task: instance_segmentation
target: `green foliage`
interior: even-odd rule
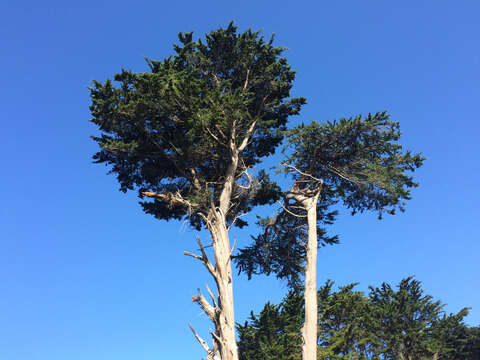
[[[318,359],[333,360],[341,360],[379,359],[392,360],[406,359],[413,360],[431,360],[436,353],[439,360],[477,360],[480,348],[480,328],[469,328],[463,323],[463,319],[468,313],[468,309],[462,309],[459,313],[447,315],[442,309],[444,305],[439,301],[434,301],[432,297],[424,294],[419,281],[410,277],[401,281],[396,290],[386,283],[377,288],[371,287],[368,296],[359,291],[354,290],[356,284],[351,284],[333,291],[333,282],[329,281],[318,290]],[[298,359],[301,353],[301,340],[300,335],[303,319],[303,301],[301,295],[291,291],[278,306],[268,303],[258,317],[253,314],[244,325],[238,327],[240,356],[241,360],[278,359]],[[285,341],[286,332],[297,335],[294,341]],[[290,349],[294,349],[290,357],[284,357],[287,352],[287,343]]]
[[[402,152],[402,146],[396,142],[401,138],[399,123],[391,121],[387,112],[380,112],[373,115],[369,114],[365,119],[360,116],[347,119],[343,118],[338,121],[320,123],[315,121],[308,125],[302,125],[288,131],[288,148],[289,154],[285,168],[295,180],[303,182],[305,188],[320,180],[323,182],[323,188],[328,190],[333,197],[340,200],[355,213],[359,211],[374,210],[381,216],[383,212],[394,214],[396,209],[404,210],[405,200],[410,199],[410,188],[418,186],[407,172],[411,172],[422,165],[424,158],[419,154],[413,154],[409,151]],[[293,166],[302,172],[295,171],[289,166]],[[304,177],[303,172],[314,177]]]
[[[384,283],[378,288],[370,287],[370,301],[376,306],[379,323],[377,335],[384,345],[381,351],[387,359],[396,359],[402,356],[410,356],[414,359],[420,359],[427,357],[440,350],[439,338],[434,336],[442,311],[443,306],[440,301],[432,301],[432,296],[424,294],[420,282],[410,277],[401,281],[396,292],[389,284]]]
[[[264,274],[269,275],[273,273],[280,279],[285,279],[291,289],[298,290],[302,287],[302,277],[306,255],[306,244],[308,240],[308,230],[305,218],[293,217],[283,210],[276,217],[259,219],[258,224],[262,230],[259,235],[251,238],[255,241],[251,245],[239,250],[238,254],[233,257],[239,272],[245,272],[250,280],[253,274]],[[332,224],[335,219],[337,212],[327,210],[331,203],[330,199],[324,199],[317,208],[317,236],[319,245],[324,246],[328,244],[334,244],[338,242],[338,236],[329,236],[324,228],[325,224]]]
[[[232,159],[232,151],[239,148],[253,126],[254,131],[239,157],[235,178],[240,179],[243,172],[258,163],[264,157],[272,154],[282,140],[288,117],[299,113],[305,98],[289,98],[295,74],[281,55],[284,49],[273,45],[273,38],[267,41],[257,32],[249,30],[240,34],[232,22],[225,28],[210,32],[202,39],[194,42],[192,33],[179,33],[180,44],[174,46],[175,54],[161,61],[146,59],[151,72],[136,73],[124,70],[114,76],[115,85],[110,79],[104,82],[94,81],[91,89],[91,121],[98,126],[101,134],[93,137],[101,149],[93,156],[95,162],[111,166],[110,173],[116,174],[122,192],[137,189],[140,194],[145,191],[176,196],[181,202],[157,198],[152,202],[141,202],[144,211],[160,219],[179,219],[187,217],[194,227],[201,228],[201,218],[198,214],[213,205],[218,206],[219,195]],[[278,186],[267,181],[264,173],[263,180],[247,191],[235,183],[232,208],[227,218],[230,222],[238,212],[248,211],[254,205],[267,203],[278,199]],[[237,222],[241,227],[245,222]]]
[[[327,281],[325,285],[320,288],[318,292],[319,325],[318,338],[318,357],[321,359],[366,359],[375,358],[378,344],[376,333],[373,331],[375,324],[375,310],[370,301],[364,296],[363,292],[353,290],[357,284],[352,284],[339,288],[339,291],[332,291],[333,281]]]
[[[300,332],[303,316],[303,297],[292,292],[290,292],[280,305],[266,304],[258,316],[251,313],[249,320],[243,325],[238,324],[237,327],[239,340],[238,344],[239,348],[239,356],[240,360],[301,360],[301,337]]]
[[[420,154],[413,154],[409,151],[404,152],[401,145],[397,143],[400,137],[399,124],[390,120],[385,112],[370,114],[365,118],[359,117],[330,122],[320,123],[315,121],[308,125],[301,125],[286,132],[288,141],[285,152],[289,153],[282,169],[296,181],[291,191],[304,192],[321,187],[317,214],[318,224],[317,228],[318,240],[321,245],[338,243],[338,236],[327,236],[324,225],[333,223],[337,211],[328,210],[334,204],[341,202],[354,213],[369,210],[376,211],[381,219],[383,213],[394,214],[396,209],[404,210],[405,200],[410,199],[410,188],[417,186],[409,172],[412,172],[421,165],[424,159]],[[287,210],[282,210],[275,218],[267,219],[260,223],[261,229],[260,235],[256,236],[252,245],[241,250],[235,258],[238,270],[247,274],[249,278],[254,274],[262,273],[267,274],[275,273],[278,278],[286,279],[292,288],[298,288],[305,262],[307,235],[306,218],[292,216]],[[285,199],[285,204],[289,207],[289,202]]]

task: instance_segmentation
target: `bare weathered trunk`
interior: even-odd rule
[[[217,212],[217,219],[212,223],[211,234],[214,246],[215,268],[216,276],[215,280],[217,285],[218,293],[218,303],[215,322],[217,339],[215,338],[218,345],[220,356],[222,360],[238,360],[238,354],[235,333],[234,306],[231,261],[231,251],[229,240],[228,232],[223,214]]]
[[[211,299],[211,304],[201,293],[192,300],[198,303],[215,326],[215,332],[211,332],[213,343],[212,348],[191,328],[195,336],[207,353],[207,359],[238,360],[238,353],[235,335],[235,327],[233,293],[231,260],[232,250],[230,246],[226,215],[229,209],[238,161],[238,151],[232,151],[232,161],[227,172],[223,190],[221,194],[218,208],[213,206],[205,220],[212,239],[212,244],[214,256],[214,266],[210,261],[199,239],[199,244],[202,252],[201,256],[188,253],[184,254],[200,259],[215,281],[218,292],[217,298],[208,288]]]
[[[231,155],[231,161],[226,172],[222,190],[220,196],[218,206],[212,202],[208,216],[202,215],[211,236],[215,263],[213,267],[199,239],[199,244],[202,252],[201,256],[185,252],[185,254],[198,259],[202,262],[214,279],[217,286],[218,298],[208,289],[212,303],[208,302],[201,293],[192,300],[198,303],[215,326],[215,332],[211,332],[213,343],[212,349],[190,326],[195,336],[207,353],[207,360],[238,360],[238,352],[235,334],[235,326],[231,258],[233,250],[230,246],[227,224],[227,218],[231,205],[232,194],[235,184],[239,161],[239,155],[246,147],[256,127],[257,119],[251,123],[239,145],[237,145],[237,135],[236,123],[234,119],[232,126],[228,147]],[[248,84],[248,70],[245,82],[244,91]]]
[[[305,319],[302,331],[303,338],[302,355],[302,360],[317,360],[317,337],[318,319],[317,296],[317,282],[316,277],[317,255],[317,246],[318,242],[317,235],[317,209],[318,193],[313,197],[304,202],[307,211],[308,231],[308,238],[305,269],[305,288],[304,292],[305,306]]]

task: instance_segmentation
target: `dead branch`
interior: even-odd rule
[[[201,256],[185,251],[184,250],[184,255],[192,257],[201,261],[207,269],[208,271],[214,278],[217,282],[218,277],[214,267],[208,257],[206,253],[205,248],[199,237],[197,235],[197,242],[199,245],[201,253]]]
[[[173,194],[169,192],[167,193],[158,193],[152,192],[144,191],[140,193],[141,195],[146,197],[159,199],[168,203],[173,206],[176,205],[184,206],[189,208],[190,210],[198,206],[194,204],[193,204],[186,200],[179,194]]]
[[[212,350],[210,349],[208,345],[198,334],[189,322],[188,325],[198,342],[200,343],[202,347],[207,353],[208,354],[210,354]]]
[[[306,215],[302,215],[296,214],[287,209],[280,201],[277,201],[277,203],[281,206],[283,210],[287,212],[287,213],[291,215],[299,218],[304,218],[308,216]]]
[[[257,120],[254,120],[248,129],[242,142],[238,149],[239,152],[243,150],[247,145],[250,138],[255,129],[256,123],[257,125]]]
[[[206,287],[209,294],[212,300],[213,305],[216,309],[217,307],[216,299],[214,295],[210,289],[207,283],[206,286]]]
[[[237,216],[235,216],[235,217],[230,225],[227,229],[228,230],[230,230],[233,226],[235,224],[236,220],[247,215],[248,215],[248,213],[244,213],[242,214],[241,214]]]
[[[195,302],[199,304],[202,309],[211,321],[215,323],[215,310],[213,306],[207,301],[201,292],[199,288],[198,290],[197,288],[199,295],[194,295],[192,298],[192,302]]]
[[[308,177],[318,182],[323,182],[323,180],[317,178],[311,175],[312,174],[305,173],[300,170],[294,166],[289,164],[284,163],[280,163],[282,164],[280,165],[291,169],[295,171],[301,175],[305,177]]]
[[[201,256],[185,251],[184,250],[184,255],[192,257],[199,260],[203,261],[203,258]]]

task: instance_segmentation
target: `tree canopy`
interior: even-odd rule
[[[187,217],[194,227],[201,228],[201,214],[219,203],[220,195],[232,164],[232,154],[238,152],[233,176],[235,180],[231,206],[226,217],[230,223],[238,213],[248,211],[251,206],[278,198],[278,188],[268,180],[266,173],[261,173],[254,186],[247,188],[241,186],[246,171],[266,156],[271,155],[282,140],[288,117],[297,114],[305,102],[305,98],[291,98],[289,94],[296,74],[281,55],[285,48],[273,46],[273,37],[267,41],[258,33],[250,30],[240,34],[231,22],[226,28],[210,32],[203,40],[194,41],[192,33],[179,33],[180,44],[174,46],[175,54],[161,61],[146,59],[151,72],[135,73],[124,69],[113,77],[116,85],[109,79],[102,83],[94,80],[91,90],[91,121],[97,125],[102,135],[93,137],[101,149],[94,156],[95,162],[112,166],[110,172],[116,175],[122,191],[138,189],[140,196],[151,193],[158,194],[153,202],[142,202],[144,211],[160,219],[179,219]],[[240,219],[235,225],[246,225]]]
[[[304,217],[305,211],[290,194],[299,194],[307,197],[314,193],[321,187],[317,209],[317,230],[319,245],[334,244],[338,242],[338,236],[328,234],[325,226],[333,223],[339,209],[335,204],[342,203],[353,214],[369,210],[377,213],[380,219],[384,213],[394,214],[396,210],[404,211],[405,201],[410,199],[410,190],[418,185],[413,179],[411,172],[421,166],[424,160],[421,154],[413,154],[398,143],[401,134],[398,122],[393,122],[385,111],[361,117],[343,118],[337,121],[318,122],[314,121],[307,125],[302,124],[286,131],[287,141],[284,150],[286,158],[279,168],[294,180],[293,188],[284,191],[284,205],[275,216],[260,220],[261,229],[260,234],[254,237],[254,243],[241,249],[235,258],[237,268],[248,275],[274,273],[280,278],[286,279],[290,286],[298,287],[304,269],[308,228]]]
[[[425,295],[418,280],[410,277],[401,281],[396,289],[384,282],[380,287],[371,287],[368,294],[355,290],[356,283],[345,285],[334,291],[332,281],[328,281],[318,290],[318,359],[332,360],[363,359],[378,360],[382,359],[393,360],[403,359],[416,360],[476,360],[479,354],[480,334],[478,327],[467,327],[462,320],[469,313],[467,308],[461,309],[458,313],[448,314],[443,310],[444,304],[429,295]],[[279,305],[267,303],[259,315],[252,314],[244,324],[238,325],[240,360],[274,359],[298,360],[302,341],[300,333],[304,315],[302,293],[289,292]]]

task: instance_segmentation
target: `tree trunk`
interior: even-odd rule
[[[305,305],[305,319],[302,331],[303,338],[302,357],[303,360],[317,360],[317,334],[318,322],[317,291],[316,269],[317,261],[317,246],[318,242],[317,235],[317,210],[318,192],[317,195],[305,202],[307,212],[308,228],[308,239],[305,270],[305,289],[304,293]]]
[[[215,321],[217,338],[215,337],[219,350],[221,360],[238,360],[238,354],[235,333],[234,306],[233,297],[232,269],[231,268],[231,251],[225,219],[222,213],[217,212],[215,219],[210,229],[213,242],[213,246],[215,262],[215,279],[218,291],[218,305],[216,308],[216,317]]]

